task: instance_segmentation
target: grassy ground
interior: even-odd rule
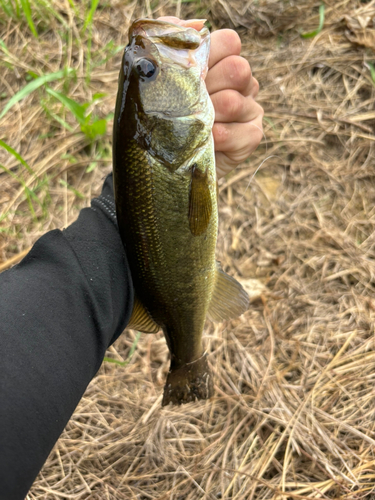
[[[105,363],[89,388],[29,494],[28,499],[82,499],[235,500],[327,498],[344,499],[375,498],[375,363],[374,340],[375,296],[375,142],[375,1],[327,0],[323,6],[313,0],[291,1],[264,0],[243,2],[219,0],[130,2],[113,0],[89,3],[72,0],[0,0],[0,183],[0,270],[10,267],[46,231],[68,225],[99,191],[103,178],[111,167],[111,130],[121,50],[127,41],[127,29],[134,16],[174,14],[208,19],[213,29],[236,28],[243,41],[243,55],[248,58],[261,87],[259,100],[265,109],[265,139],[254,156],[220,184],[220,228],[218,256],[225,268],[255,294],[250,310],[238,320],[219,325],[207,324],[205,341],[215,376],[215,397],[210,401],[190,404],[182,408],[161,408],[161,393],[168,367],[167,349],[162,335],[142,335],[137,343],[137,332],[127,331],[107,355],[125,361],[136,341],[137,347],[127,367]]]

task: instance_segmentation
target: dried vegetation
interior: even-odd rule
[[[92,62],[98,61],[108,42],[125,45],[127,25],[135,15],[179,14],[183,17],[206,17],[214,28],[235,28],[243,40],[243,56],[248,58],[261,87],[259,100],[265,109],[265,139],[253,157],[220,184],[220,229],[218,256],[226,270],[237,276],[254,295],[250,310],[237,321],[221,325],[208,324],[205,340],[215,377],[215,396],[211,401],[161,409],[161,394],[168,366],[167,348],[161,335],[142,335],[130,363],[125,368],[105,363],[88,390],[32,488],[28,499],[152,499],[157,500],[227,499],[238,500],[326,498],[331,499],[375,498],[375,354],[374,350],[375,280],[375,70],[375,1],[326,0],[324,27],[315,37],[304,39],[299,34],[317,29],[319,1],[240,0],[133,4],[112,0],[96,11],[92,27]],[[0,173],[1,191],[0,270],[10,265],[46,230],[67,225],[98,191],[104,175],[110,170],[110,131],[91,145],[59,102],[47,100],[46,94],[38,90],[16,104],[0,122],[0,135],[32,166],[34,174],[27,173],[16,158],[0,148],[0,163],[9,170]],[[25,75],[29,69],[40,74],[60,70],[66,62],[77,69],[77,77],[68,81],[68,95],[79,102],[91,102],[95,92],[106,92],[94,108],[101,118],[113,110],[120,57],[119,53],[100,65],[92,65],[87,79],[87,34],[82,34],[84,12],[73,13],[71,3],[55,0],[51,3],[67,25],[70,35],[62,39],[61,22],[51,15],[49,28],[38,24],[39,38],[32,37],[25,21],[1,20],[1,36],[9,52],[2,55],[0,85],[4,103],[25,84]],[[108,352],[114,359],[126,359],[136,334],[128,331]],[[39,198],[32,215],[22,182]],[[42,105],[71,125],[71,132],[43,110]],[[53,82],[50,86],[61,91],[63,83]],[[87,166],[96,161],[94,170],[87,172]]]

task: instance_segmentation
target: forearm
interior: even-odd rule
[[[26,258],[16,267],[0,275],[0,364],[1,368],[0,391],[0,500],[23,499],[91,380],[100,366],[106,349],[120,334],[129,320],[133,302],[132,284],[120,237],[115,225],[110,219],[111,203],[93,202],[92,208],[82,210],[77,221],[64,231],[51,231],[38,240]],[[104,192],[111,193],[111,180],[107,180]]]

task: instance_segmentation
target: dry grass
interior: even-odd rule
[[[208,17],[214,29],[233,26],[241,35],[244,53],[261,85],[259,100],[265,108],[265,140],[251,159],[221,183],[219,257],[225,268],[252,289],[255,282],[266,286],[242,319],[223,325],[207,324],[206,344],[216,381],[214,399],[179,407],[161,408],[161,394],[168,366],[167,348],[161,335],[143,335],[130,364],[126,368],[105,364],[94,379],[29,494],[28,499],[156,499],[160,500],[225,499],[239,500],[324,498],[347,499],[375,498],[375,354],[374,350],[375,280],[375,85],[368,66],[375,58],[375,1],[326,1],[324,29],[314,38],[302,39],[299,34],[317,28],[319,2],[249,1],[202,1],[198,3],[160,3],[157,8],[147,0],[143,6],[112,1],[95,14],[92,45],[96,51],[113,39],[117,45],[126,43],[126,29],[133,16],[154,11],[154,16],[179,12],[186,17]],[[66,226],[98,191],[103,177],[110,168],[110,157],[103,154],[95,170],[86,174],[87,165],[100,148],[97,142],[90,146],[78,129],[71,133],[45,119],[37,92],[15,106],[0,123],[1,135],[30,163],[36,176],[22,175],[43,203],[32,218],[19,183],[6,173],[1,173],[0,205],[7,216],[1,221],[0,256],[4,267],[49,228]],[[101,117],[113,109],[120,55],[91,70],[91,82],[85,82],[85,37],[81,34],[81,45],[60,39],[58,30],[48,31],[35,40],[19,22],[1,24],[2,37],[12,55],[12,67],[1,71],[0,91],[10,95],[23,86],[26,69],[56,71],[62,67],[63,53],[77,69],[78,79],[70,84],[69,96],[81,102],[89,102],[94,91],[108,93],[96,108]],[[110,351],[110,355],[125,360],[136,334],[127,331]],[[80,18],[72,17],[68,2],[52,2],[75,31]],[[0,162],[21,176],[19,162],[0,149]],[[83,194],[82,199],[60,182],[60,178]],[[100,144],[110,145],[110,130]],[[261,170],[250,180],[260,164]]]

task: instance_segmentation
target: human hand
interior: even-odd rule
[[[258,82],[252,75],[248,61],[239,55],[241,50],[241,40],[235,31],[229,29],[217,30],[211,34],[211,46],[209,60],[209,68],[206,79],[206,86],[215,110],[215,119],[213,130],[215,150],[217,177],[223,177],[252,154],[258,146],[263,136],[262,121],[264,112],[262,107],[255,101],[259,88]],[[159,20],[167,21],[184,26],[189,26],[199,30],[203,27],[202,20],[185,21],[175,17],[160,17]]]

